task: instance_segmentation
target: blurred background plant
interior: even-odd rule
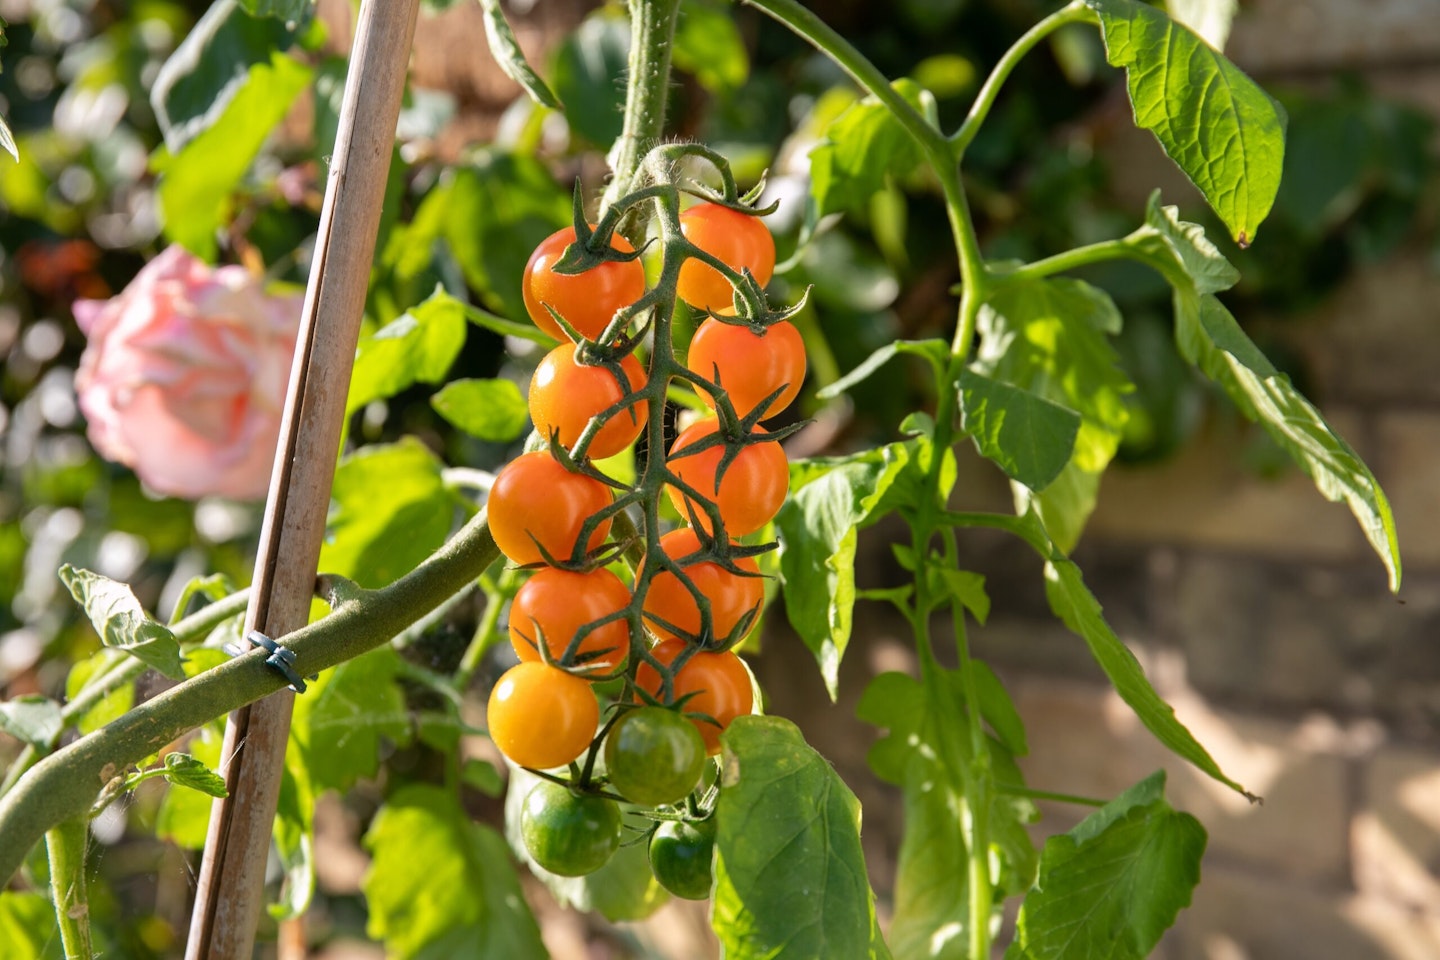
[[[159,496],[88,444],[73,381],[84,343],[71,303],[116,295],[168,244],[180,243],[211,262],[238,264],[282,293],[303,284],[344,77],[350,6],[328,1],[298,23],[250,15],[235,1],[0,0],[8,45],[0,50],[0,113],[13,129],[19,162],[0,157],[0,675],[5,695],[62,693],[71,666],[93,656],[98,642],[54,574],[66,562],[132,583],[143,604],[166,617],[194,576],[219,574],[240,585],[249,580],[260,505],[208,495],[193,502]],[[351,459],[336,487],[335,536],[321,569],[353,568],[381,583],[438,544],[465,505],[463,477],[440,474],[434,458],[488,471],[517,452],[525,424],[520,392],[500,385],[431,394],[450,369],[486,383],[523,385],[536,355],[487,317],[524,318],[518,282],[530,249],[568,219],[573,179],[595,187],[604,171],[598,152],[618,134],[628,27],[620,10],[577,1],[511,7],[521,38],[569,113],[539,109],[496,73],[480,39],[478,9],[433,3],[447,27],[423,25],[400,129],[365,323],[368,334],[397,321],[410,325],[363,346],[351,397],[350,443],[374,445],[370,460]],[[672,132],[716,145],[751,183],[767,169],[782,267],[775,286],[782,301],[816,285],[800,324],[810,350],[812,379],[796,415],[818,417],[801,441],[811,453],[874,438],[918,403],[887,379],[860,384],[849,406],[821,409],[812,392],[893,339],[943,335],[955,321],[950,288],[958,281],[942,205],[899,131],[857,105],[854,89],[827,61],[753,12],[711,0],[687,0],[673,53],[679,73]],[[1300,317],[1347,278],[1405,244],[1433,245],[1437,176],[1433,119],[1417,108],[1370,94],[1360,76],[1337,75],[1276,92],[1291,115],[1285,179],[1260,244],[1236,251],[1192,192],[1168,186],[1165,198],[1202,223],[1245,277],[1228,301],[1237,316]],[[1046,55],[1025,59],[968,156],[969,186],[986,255],[1029,258],[1127,232],[1139,219],[1143,199],[1113,171],[1132,145],[1120,76],[1108,68],[1093,28],[1060,31]],[[884,70],[929,91],[947,127],[963,116],[986,68],[1051,3],[907,0],[894,4],[811,3]],[[158,814],[159,789],[96,824],[96,837],[114,851],[98,859],[96,918],[117,956],[168,956],[187,922],[185,875],[153,877],[180,856],[154,839],[154,828],[192,849],[203,836],[204,803]],[[1115,297],[1127,320],[1117,345],[1136,387],[1120,457],[1143,462],[1175,454],[1221,400],[1174,353],[1167,289],[1157,276],[1119,264],[1090,272]],[[871,124],[871,149],[890,152],[889,175],[865,182],[826,179],[838,159],[825,134],[832,124]],[[463,608],[408,655],[423,666],[453,669],[475,617]],[[359,529],[346,507],[366,496],[365,470],[386,472],[417,491]],[[315,939],[364,927],[363,901],[321,892]],[[400,769],[428,762],[423,741],[404,724],[383,733],[385,763]],[[233,75],[182,73],[174,65],[182,39],[239,67]],[[1273,335],[1274,323],[1252,333],[1270,356],[1308,390],[1304,359]],[[364,823],[379,796],[363,788],[346,799],[347,814]],[[403,526],[410,532],[388,566],[370,562]],[[1258,431],[1253,460],[1259,470],[1279,469]],[[431,693],[409,686],[411,708],[436,710]],[[496,818],[499,809],[480,793],[476,808]]]

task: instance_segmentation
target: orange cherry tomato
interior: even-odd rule
[[[581,365],[575,361],[575,344],[563,343],[544,357],[534,373],[529,390],[529,410],[536,429],[546,437],[558,430],[560,444],[571,450],[592,417],[612,407],[630,393],[643,388],[647,381],[645,371],[633,356],[625,356],[619,364],[628,382],[623,386],[612,371],[604,365]],[[634,442],[646,425],[648,402],[640,400],[617,412],[600,428],[588,447],[587,455],[594,459],[602,459],[618,453]]]
[[[584,573],[548,568],[536,572],[516,593],[510,611],[509,634],[512,645],[521,661],[539,661],[538,645],[542,635],[553,659],[559,660],[582,627],[624,609],[631,600],[630,590],[618,576],[603,568]],[[607,674],[625,662],[629,652],[629,628],[626,620],[616,620],[593,629],[580,641],[575,666],[588,668],[598,674]]]
[[[717,504],[727,535],[740,536],[757,531],[774,517],[783,503],[788,490],[788,461],[779,443],[772,441],[744,446],[717,481],[717,472],[725,452],[723,444],[675,458],[672,454],[718,431],[718,420],[707,418],[688,427],[675,440],[669,465],[679,478]],[[667,492],[681,515],[688,518],[693,510],[696,522],[707,531],[711,531],[711,522],[702,505],[668,485]]]
[[[700,325],[690,343],[687,367],[695,373],[724,387],[738,416],[744,417],[775,391],[784,388],[782,393],[766,407],[764,416],[768,418],[782,411],[792,403],[801,389],[807,367],[804,343],[793,323],[782,321],[769,326],[762,335],[754,334],[748,326],[728,324],[710,317]],[[713,409],[715,401],[707,391],[698,390],[701,399]]]
[[[682,232],[692,243],[738,272],[747,267],[762,287],[771,279],[775,263],[774,239],[765,225],[758,217],[712,203],[700,203],[680,213]],[[715,268],[696,259],[688,259],[681,265],[677,288],[679,297],[692,306],[720,313],[733,311],[733,289],[728,280]]]
[[[489,529],[502,553],[513,562],[521,565],[542,562],[544,558],[536,541],[556,560],[570,560],[586,519],[613,503],[613,495],[607,486],[594,478],[569,471],[545,451],[521,455],[500,471],[489,493],[487,507]],[[598,524],[584,551],[594,551],[608,535],[611,523],[608,519]]]
[[[539,769],[547,769],[566,765],[583,754],[594,738],[599,719],[599,706],[588,682],[561,669],[539,662],[517,664],[502,675],[492,691],[487,708],[489,735],[499,750],[517,765]]]
[[[553,268],[567,246],[576,241],[576,233],[572,226],[559,230],[540,243],[530,257],[522,276],[522,295],[528,314],[539,328],[562,343],[569,339],[546,308],[546,303],[560,314],[580,334],[590,339],[597,339],[610,322],[616,311],[637,301],[644,294],[645,284],[644,270],[639,260],[606,262],[577,275],[557,274]],[[633,247],[622,235],[614,234],[611,241],[612,248],[622,253],[633,253]]]
[[[736,654],[727,651],[719,653],[695,652],[675,673],[672,683],[672,701],[694,693],[682,708],[688,713],[701,713],[713,718],[717,723],[691,718],[704,741],[708,753],[712,755],[720,751],[719,736],[737,716],[749,714],[753,706],[753,690],[748,672]],[[636,685],[657,698],[662,698],[662,676],[649,663],[641,663],[636,674]],[[657,645],[650,654],[668,667],[687,645],[682,639],[671,638]]]
[[[711,561],[696,561],[681,568],[710,602],[713,636],[726,639],[746,614],[762,604],[764,597],[763,580],[757,576],[740,576]],[[672,573],[664,570],[651,580],[642,611],[651,621],[651,628],[664,639],[676,636],[671,630],[655,622],[657,618],[692,636],[699,636],[702,624],[700,609],[687,587]],[[668,556],[678,560],[700,550],[699,538],[691,528],[683,528],[667,534],[660,539],[660,548]],[[758,574],[758,566],[752,558],[740,558],[735,565],[742,570]]]

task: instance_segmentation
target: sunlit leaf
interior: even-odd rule
[[[1200,879],[1200,863],[1206,844],[1206,832],[1194,817],[1174,810],[1163,798],[1164,771],[1154,774],[1084,820],[1068,833],[1052,837],[1045,843],[1036,888],[1027,895],[1018,918],[1016,936],[1005,956],[1007,960],[1139,960],[1149,955],[1181,909],[1189,905],[1192,891]]]
[[[528,63],[505,16],[499,0],[480,0],[485,16],[485,30],[491,54],[504,73],[521,86],[536,103],[554,109],[561,109],[562,105],[550,89]]]
[[[1153,132],[1165,150],[1198,187],[1241,246],[1252,241],[1274,201],[1282,173],[1286,117],[1281,107],[1230,61],[1185,26],[1172,20],[1163,10],[1135,0],[1085,0],[1100,20],[1110,64],[1126,69],[1128,90],[1137,125]]]
[[[1081,418],[1076,412],[1029,391],[966,369],[960,375],[960,407],[964,429],[972,436],[981,454],[994,462],[1014,480],[1036,491],[1044,490],[1071,459]]]
[[[0,730],[26,743],[47,750],[53,746],[64,726],[60,704],[42,695],[26,694],[0,703]]]
[[[164,779],[173,785],[183,787],[211,797],[220,798],[228,796],[225,781],[204,762],[190,754],[173,752],[166,755],[164,762],[165,768]]]
[[[431,399],[432,405],[446,420],[459,429],[480,439],[495,442],[510,442],[519,437],[528,421],[528,406],[517,385],[511,381],[502,379],[461,379],[450,382]]]
[[[712,924],[727,956],[843,960],[890,956],[878,936],[873,894],[869,886],[859,834],[861,806],[827,761],[808,746],[794,724],[778,717],[738,717],[723,735],[725,777],[718,804]]]
[[[177,639],[168,627],[150,618],[143,609],[128,585],[110,579],[95,573],[66,564],[59,569],[59,577],[85,612],[104,645],[119,649],[141,660],[171,679],[183,679],[185,675]]]
[[[398,318],[359,342],[347,402],[347,412],[356,412],[372,401],[391,397],[417,382],[437,383],[444,379],[464,343],[466,326],[463,303],[438,288],[431,296]]]

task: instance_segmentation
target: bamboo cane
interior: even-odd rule
[[[356,347],[415,24],[418,0],[365,0],[361,6],[285,410],[245,626],[276,638],[303,626],[308,619]],[[187,960],[250,960],[263,897],[263,883],[283,769],[293,698],[288,689],[233,713],[228,720],[221,763],[230,796],[213,805],[186,953]]]

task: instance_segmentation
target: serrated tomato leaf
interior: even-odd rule
[[[854,566],[859,526],[876,519],[883,499],[910,463],[919,440],[880,447],[849,458],[803,461],[792,464],[792,492],[775,519],[780,546],[779,561],[787,618],[816,659],[832,699],[837,695],[839,665],[850,640],[856,588]]]
[[[854,795],[824,758],[810,748],[793,722],[774,717],[738,717],[722,735],[724,779],[716,811],[715,880],[711,921],[727,957],[768,957],[777,960],[824,957],[828,960],[866,960],[890,956],[878,934],[873,893],[869,886],[859,834],[860,806]]]
[[[128,585],[89,571],[66,564],[61,567],[58,575],[85,612],[104,645],[121,650],[139,659],[171,679],[180,680],[185,677],[178,641],[169,628],[148,616]]]
[[[412,728],[402,692],[395,680],[400,669],[399,656],[390,647],[382,647],[355,658],[321,674],[304,698],[297,698],[291,733],[301,752],[313,791],[349,788],[358,778],[374,776],[378,769],[382,739],[402,745],[410,740]]]
[[[1192,891],[1200,879],[1200,861],[1206,845],[1206,832],[1194,817],[1174,810],[1163,798],[1164,771],[1151,776],[1087,818],[1067,834],[1051,837],[1044,846],[1036,887],[1027,895],[1018,917],[1016,937],[1005,954],[1006,960],[1139,960],[1149,955],[1180,910],[1189,905]]]
[[[959,404],[964,429],[972,436],[979,452],[996,464],[1012,479],[1035,491],[1042,491],[1057,477],[1071,459],[1081,421],[1079,413],[1032,392],[989,377],[971,368],[961,372],[959,383]]]
[[[492,56],[503,72],[522,87],[532,100],[542,106],[554,109],[564,109],[555,95],[529,64],[504,14],[499,0],[480,0],[488,45]]]
[[[1246,75],[1184,25],[1173,21],[1162,9],[1134,0],[1085,0],[1100,21],[1109,64],[1126,69],[1128,91],[1137,125],[1154,133],[1164,150],[1196,185],[1242,247],[1254,240],[1258,227],[1272,207],[1282,174],[1286,117],[1282,108]]]
[[[211,797],[220,798],[228,796],[225,781],[204,762],[192,755],[185,753],[173,752],[166,755],[164,762],[165,771],[163,775],[164,779],[173,785],[184,787]]]

